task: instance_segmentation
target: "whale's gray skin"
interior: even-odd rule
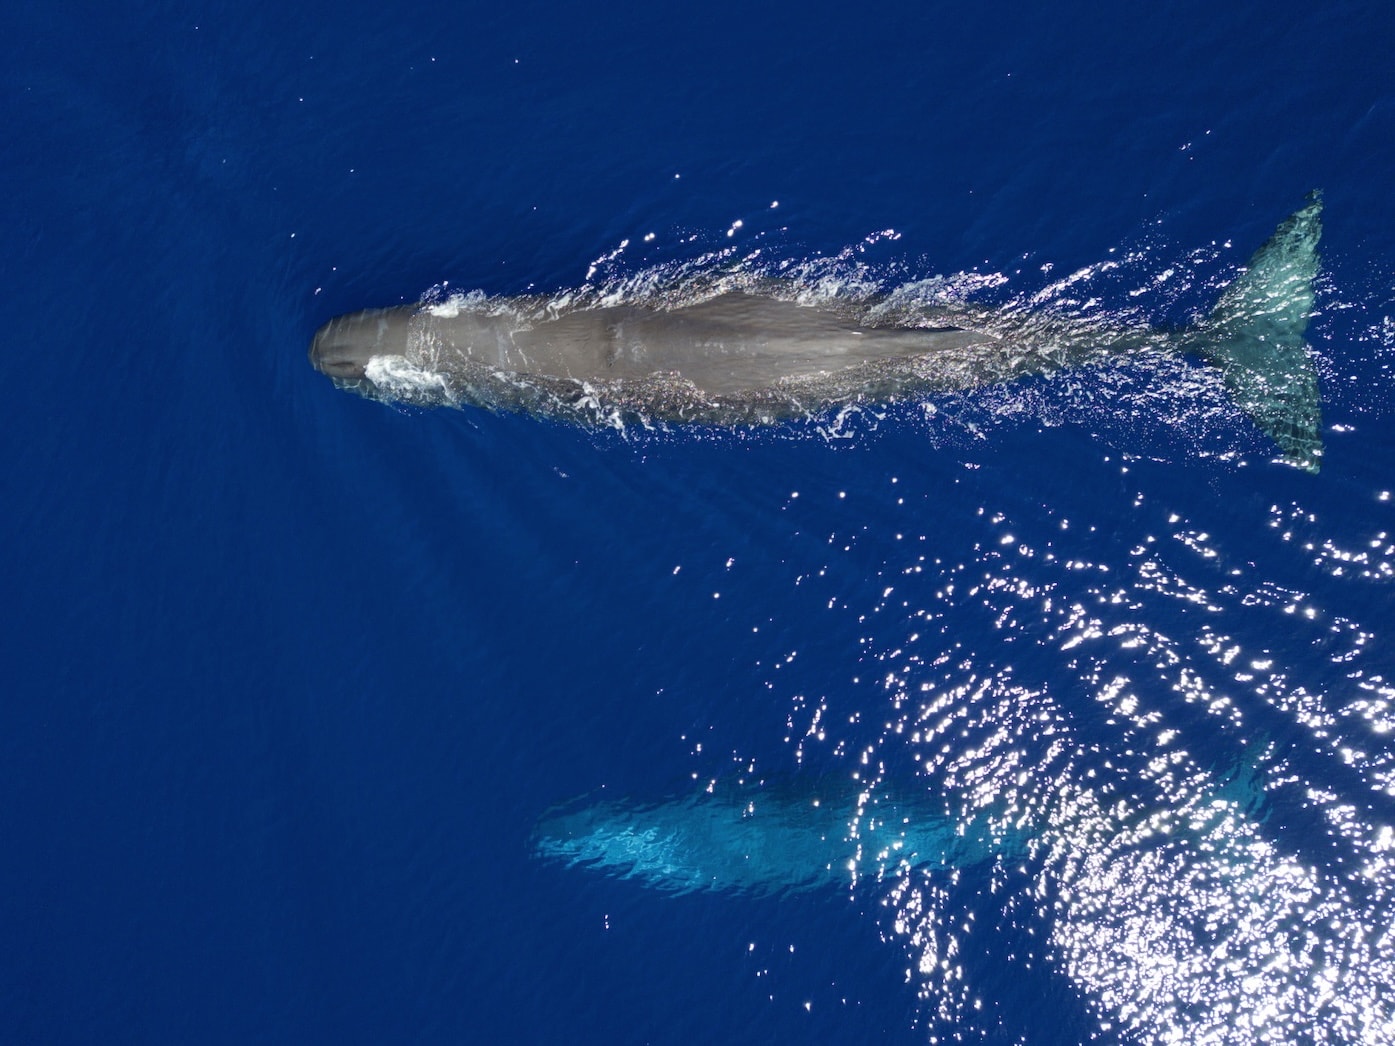
[[[1315,472],[1322,456],[1317,378],[1304,340],[1313,302],[1322,201],[1316,192],[1256,253],[1207,318],[1184,330],[1120,329],[1015,310],[990,311],[961,305],[896,311],[877,301],[811,306],[791,300],[796,289],[778,281],[653,304],[577,305],[562,298],[479,299],[368,310],[331,319],[314,336],[309,353],[312,364],[342,387],[379,399],[530,411],[559,418],[749,424],[813,415],[851,403],[880,402],[980,387],[1149,348],[1201,356],[1220,367],[1232,398],[1276,442],[1288,462]]]
[[[415,358],[428,346],[439,354],[434,363],[450,363],[456,354],[505,372],[588,385],[641,382],[660,374],[679,374],[707,399],[734,401],[752,398],[784,383],[797,383],[844,369],[938,351],[975,347],[997,339],[967,330],[866,327],[833,311],[739,291],[730,292],[670,310],[630,305],[596,307],[528,321],[509,310],[435,312],[414,307],[368,310],[333,319],[316,334],[311,350],[312,363],[325,374],[338,379],[363,380],[372,358],[392,355]]]
[[[932,871],[967,867],[995,859],[1018,861],[1025,857],[1028,840],[1007,818],[981,811],[968,816],[927,795],[896,795],[883,788],[864,790],[851,781],[823,781],[810,787],[791,781],[775,788],[721,783],[692,795],[647,803],[587,796],[548,812],[539,820],[531,840],[536,856],[595,869],[667,892],[721,891],[762,895],[803,892],[830,887],[850,888],[913,869]]]

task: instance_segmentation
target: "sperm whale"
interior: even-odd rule
[[[1207,316],[1185,328],[1108,327],[1099,323],[956,304],[902,310],[885,308],[886,302],[804,303],[790,282],[773,279],[732,289],[717,283],[708,294],[690,292],[639,304],[603,304],[579,295],[502,298],[481,295],[351,313],[329,320],[314,336],[308,354],[313,365],[340,386],[373,398],[427,405],[471,405],[576,420],[625,417],[671,423],[766,424],[858,403],[879,403],[976,388],[1150,349],[1196,356],[1218,367],[1229,395],[1294,466],[1317,472],[1322,452],[1319,389],[1305,335],[1313,309],[1321,210],[1321,195],[1315,192],[1255,253]]]

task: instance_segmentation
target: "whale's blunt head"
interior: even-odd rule
[[[352,382],[364,379],[369,361],[377,356],[405,354],[408,342],[409,324],[413,309],[392,308],[366,310],[334,318],[320,328],[313,337],[309,352],[309,358],[313,366],[327,376],[340,381]]]

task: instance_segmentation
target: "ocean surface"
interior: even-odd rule
[[[0,14],[0,282],[6,359],[0,476],[0,1041],[20,1043],[1395,1043],[1395,277],[1395,16],[1387,4],[793,4],[131,4],[9,3]],[[1322,389],[1325,455],[1317,475],[1286,465],[1200,360],[1132,358],[954,395],[859,407],[764,427],[581,425],[516,413],[384,405],[339,390],[306,362],[311,334],[335,314],[457,292],[617,295],[735,271],[777,275],[812,297],[917,292],[990,307],[1164,325],[1194,322],[1313,188],[1324,192],[1321,269],[1308,337]],[[796,812],[704,889],[674,882],[674,864],[560,856],[539,842],[568,810],[639,852],[717,804]],[[856,847],[889,794],[907,831],[958,842],[917,864]],[[847,823],[806,819],[812,794],[851,795]]]

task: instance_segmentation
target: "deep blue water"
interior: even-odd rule
[[[6,555],[0,670],[0,1039],[17,1042],[1134,1042],[1395,1042],[1395,617],[1395,419],[1386,387],[1395,359],[1395,25],[1386,5],[919,5],[309,6],[9,4],[2,16],[1,264],[7,355],[0,533]],[[1317,477],[1286,467],[1198,367],[1104,369],[776,430],[611,432],[476,410],[398,410],[337,391],[305,361],[310,334],[335,313],[414,300],[436,286],[518,295],[749,259],[818,278],[894,285],[940,277],[989,303],[1082,300],[1109,316],[1142,307],[1161,323],[1196,315],[1312,187],[1326,191],[1323,272],[1311,339],[1323,384],[1327,456]],[[666,893],[531,855],[533,824],[553,805],[590,792],[658,801],[731,776],[850,780],[853,774],[1027,809],[1040,843],[1029,858],[808,894]]]

